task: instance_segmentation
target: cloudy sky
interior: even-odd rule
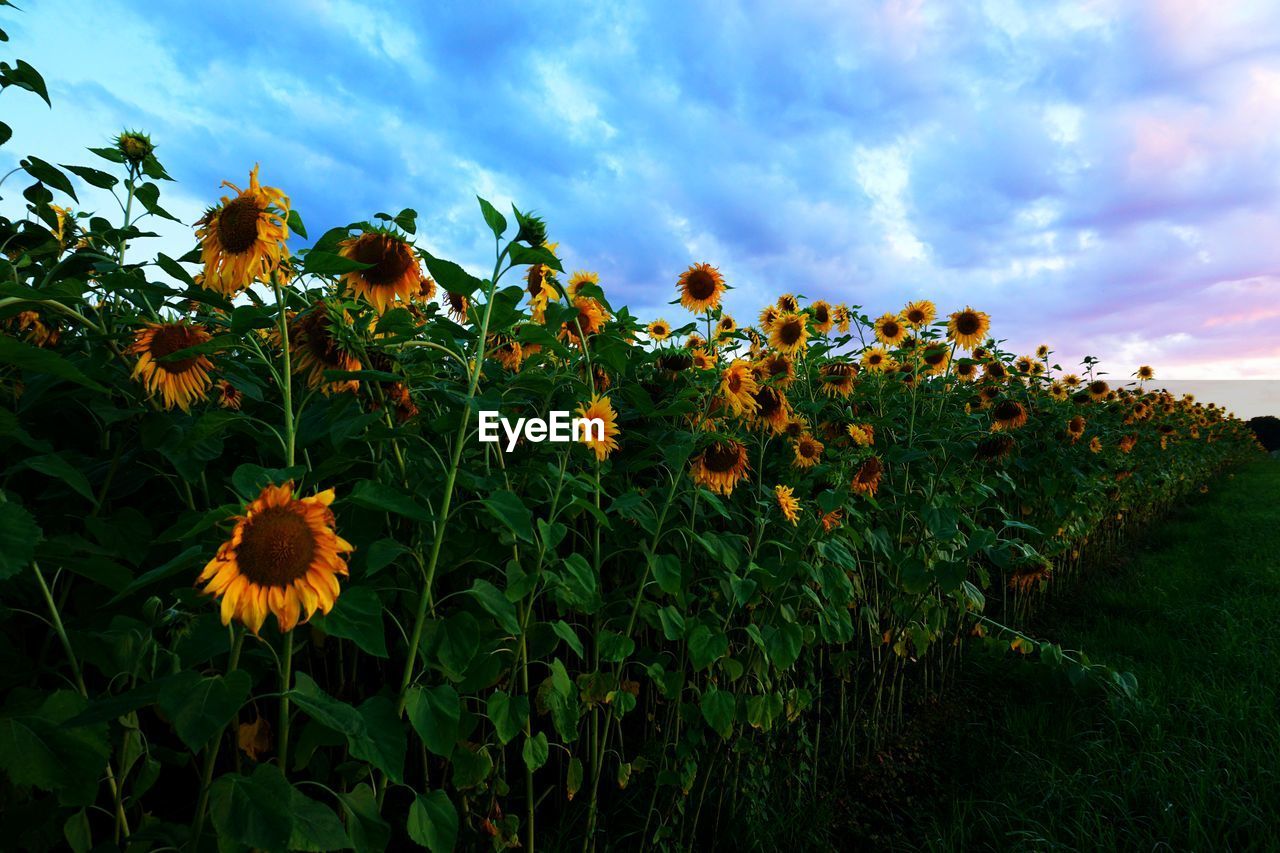
[[[27,58],[48,80],[55,109],[19,92],[4,94],[4,118],[17,132],[0,153],[3,169],[28,150],[58,162],[91,163],[84,150],[127,126],[149,130],[178,185],[165,187],[168,208],[189,222],[218,197],[222,179],[243,184],[252,165],[292,197],[312,233],[407,206],[420,211],[420,243],[483,273],[490,248],[474,194],[545,215],[567,268],[598,270],[610,298],[643,318],[682,320],[673,281],[691,261],[713,262],[733,286],[728,308],[742,320],[782,291],[858,304],[872,316],[926,296],[948,311],[970,303],[993,314],[995,332],[1020,353],[1048,341],[1065,367],[1092,353],[1119,377],[1148,362],[1167,378],[1280,378],[1280,4],[1268,1],[1133,0],[811,3],[416,3],[317,0],[137,3],[120,0],[26,0],[26,12],[0,14],[11,40],[0,53]],[[173,227],[160,244],[184,252],[191,232]],[[85,193],[85,207],[113,204]]]

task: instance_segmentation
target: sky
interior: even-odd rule
[[[676,277],[692,262],[716,264],[732,287],[726,306],[742,322],[783,291],[854,304],[873,316],[928,297],[945,313],[970,304],[993,315],[993,332],[1019,354],[1048,342],[1065,368],[1092,354],[1118,379],[1149,363],[1163,379],[1280,379],[1280,2],[1139,0],[810,3],[417,3],[298,0],[219,3],[27,0],[24,12],[0,11],[0,57],[23,57],[44,73],[55,108],[26,93],[5,92],[2,115],[16,134],[0,151],[5,172],[23,152],[65,163],[93,163],[85,151],[126,127],[149,131],[176,185],[165,185],[164,205],[188,224],[259,162],[262,181],[288,193],[312,233],[411,206],[419,212],[418,244],[487,276],[493,249],[474,195],[544,215],[567,270],[596,270],[611,301],[642,318],[687,319],[673,300]],[[164,224],[154,247],[178,255],[194,244],[188,227]],[[114,203],[86,191],[82,206],[107,212]]]

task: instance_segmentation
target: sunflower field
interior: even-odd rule
[[[146,253],[169,177],[147,135],[129,130],[92,152],[92,165],[59,165],[29,154],[3,180],[7,217],[0,217],[0,675],[0,825],[13,848],[287,850],[689,848],[767,821],[777,801],[802,802],[833,769],[856,765],[909,716],[913,700],[942,688],[967,644],[993,645],[1124,692],[1131,681],[1017,629],[1040,595],[1258,447],[1246,427],[1220,409],[1158,391],[1146,366],[1117,384],[1088,359],[1075,374],[1058,366],[1048,346],[1026,356],[1005,352],[982,310],[917,301],[884,313],[785,294],[754,317],[733,319],[721,304],[731,281],[700,261],[658,285],[675,298],[665,319],[634,317],[592,272],[568,272],[542,219],[480,200],[476,226],[493,234],[493,267],[483,277],[421,248],[414,209],[323,230],[293,207],[265,164],[214,191],[184,256]],[[572,443],[477,441],[478,411],[532,418],[558,409],[600,420],[604,432]],[[23,62],[0,65],[6,97],[48,97],[39,72]]]

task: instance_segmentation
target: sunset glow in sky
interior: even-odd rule
[[[222,179],[243,185],[253,164],[292,197],[314,235],[381,210],[419,209],[421,244],[483,272],[491,247],[473,195],[542,213],[568,269],[595,269],[612,301],[645,318],[686,319],[672,300],[676,276],[692,261],[716,263],[734,288],[727,306],[742,322],[782,291],[856,304],[874,316],[925,296],[947,312],[968,303],[987,311],[1015,353],[1049,342],[1065,368],[1092,353],[1118,378],[1149,362],[1162,378],[1280,378],[1280,3],[1183,0],[1052,2],[715,3],[616,8],[614,4],[357,3],[353,0],[150,4],[29,0],[25,13],[5,14],[6,55],[26,58],[46,76],[54,103],[6,92],[5,117],[16,135],[0,152],[4,170],[27,151],[64,163],[92,163],[85,150],[128,126],[150,131],[176,184],[165,188],[168,208],[189,223],[219,197]],[[153,226],[167,235],[155,246],[179,255],[193,244],[190,230]]]

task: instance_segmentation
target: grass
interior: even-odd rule
[[[907,830],[911,849],[1145,850],[1280,849],[1280,639],[1280,463],[1265,461],[1242,468],[1194,499],[1135,543],[1130,560],[1089,577],[1044,612],[1035,632],[1138,677],[1137,702],[1078,691],[1047,677],[1043,667],[975,659],[963,677],[971,694],[984,696],[985,718],[965,714],[937,746],[941,766],[934,812]]]

